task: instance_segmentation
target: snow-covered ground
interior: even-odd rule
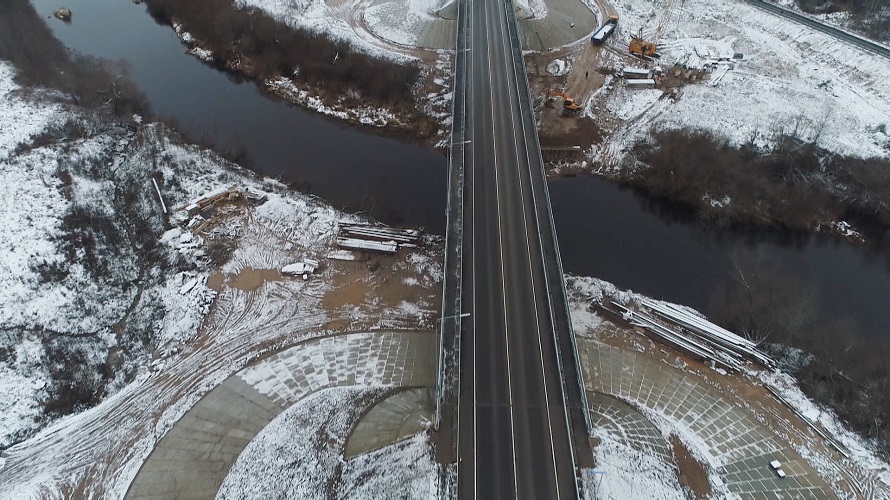
[[[436,491],[436,467],[432,460],[431,445],[423,433],[410,439],[349,460],[342,459],[345,441],[365,405],[361,401],[374,389],[362,388],[329,388],[312,395],[286,410],[261,431],[240,455],[220,488],[217,499],[318,498],[386,498],[423,499],[434,498]]]
[[[860,28],[854,20],[850,12],[840,10],[835,12],[818,14],[811,14],[800,9],[796,0],[767,0],[777,5],[794,11],[798,13],[818,20],[824,23],[841,28],[856,34]],[[872,2],[869,4],[875,10],[869,17],[885,16],[890,16],[890,4],[878,5],[878,2]],[[888,41],[888,34],[884,32],[884,46]],[[864,36],[860,31],[860,36]]]
[[[593,104],[627,121],[612,135],[609,143],[599,151],[599,159],[614,165],[633,143],[647,138],[654,128],[697,128],[709,130],[737,145],[750,143],[767,148],[779,134],[795,134],[824,148],[843,155],[890,157],[890,61],[783,18],[767,13],[738,0],[687,0],[676,4],[676,10],[663,30],[660,65],[669,69],[675,62],[697,68],[709,60],[744,55],[718,80],[716,71],[709,82],[695,82],[684,86],[677,101],[669,99],[653,100],[651,91],[630,91],[620,85],[602,101]],[[649,0],[614,0],[614,4],[621,16],[621,32],[610,41],[623,52],[631,34],[643,28],[644,34],[652,35],[662,13],[662,3]],[[627,64],[613,53],[607,53],[614,66]]]
[[[156,442],[205,393],[256,357],[299,341],[351,327],[404,328],[432,322],[439,308],[433,299],[441,278],[441,264],[427,249],[417,249],[373,272],[361,263],[349,263],[347,272],[328,262],[308,280],[280,276],[248,290],[222,285],[218,294],[205,286],[213,268],[208,262],[220,248],[229,253],[221,270],[226,276],[272,269],[306,258],[323,259],[332,249],[338,219],[353,219],[314,198],[289,191],[277,181],[261,179],[182,139],[161,124],[141,125],[135,133],[70,104],[43,105],[40,91],[17,89],[10,66],[0,62],[0,142],[3,146],[0,170],[10,201],[3,207],[5,245],[0,252],[0,265],[12,264],[2,273],[0,356],[0,498],[55,497],[70,486],[86,497],[120,498]],[[67,353],[54,339],[80,335],[70,347],[82,358],[83,375],[89,383],[107,359],[113,372],[98,405],[50,422],[43,417],[43,405],[53,388],[52,371],[64,366],[47,359],[48,348]],[[209,192],[235,185],[265,194],[269,200],[258,206],[236,202],[219,205],[213,219],[185,221],[179,208]],[[58,239],[72,230],[65,218],[76,209],[86,213],[93,229],[107,224],[110,230],[95,233],[96,262],[90,263],[80,238],[71,255],[60,250]],[[385,285],[390,295],[383,299],[369,292],[344,301],[338,287],[357,293]],[[151,178],[158,181],[166,206],[177,213],[166,226]],[[78,123],[83,135],[65,135],[53,127],[62,119]],[[139,257],[137,245],[156,245],[156,262]],[[425,441],[398,453],[420,459]],[[32,148],[29,139],[47,131],[52,133]],[[91,274],[107,263],[108,276]],[[392,272],[391,280],[374,278]],[[54,94],[54,102],[68,101]]]
[[[674,467],[659,460],[649,453],[633,449],[611,433],[600,429],[595,431],[595,436],[599,441],[595,449],[597,466],[595,470],[584,470],[583,477],[586,498],[591,500],[598,499],[646,500],[650,499],[671,500],[682,500],[688,497],[677,480],[677,473]]]
[[[361,51],[384,58],[404,62],[409,62],[415,59],[382,42],[369,32],[355,28],[361,20],[369,3],[356,0],[327,1],[323,0],[236,0],[235,5],[240,9],[256,8],[265,12],[283,24],[321,34],[331,39],[347,41]],[[408,22],[386,30],[393,40],[414,40],[417,35],[411,30],[419,20],[431,19],[437,9],[444,6],[443,0],[412,0],[401,13]],[[413,19],[415,23],[409,22]]]
[[[842,482],[868,498],[890,498],[890,465],[877,454],[875,445],[847,429],[832,410],[814,402],[803,393],[792,376],[779,370],[771,371],[751,367],[743,375],[752,386],[764,386],[778,394],[797,411],[820,427],[843,446],[849,454],[849,458],[839,456],[831,449],[816,443],[815,435],[794,430],[794,426],[789,425],[774,429],[830,484],[837,489]],[[567,282],[573,326],[578,335],[585,336],[596,330],[605,320],[588,305],[608,297],[621,303],[640,302],[647,298],[631,291],[618,289],[615,285],[598,279],[586,277],[568,277]],[[711,443],[691,431],[688,422],[681,422],[648,408],[640,409],[649,420],[657,426],[664,436],[676,435],[701,463],[712,467],[708,475],[713,488],[722,489],[719,477],[714,469],[722,464],[709,462]],[[666,484],[658,467],[651,467],[652,473],[641,479],[629,480],[616,480],[613,486],[607,477],[598,477],[595,473],[584,477],[587,482],[597,488],[622,488],[625,493],[644,481]],[[597,436],[604,440],[606,457],[611,457],[618,453],[618,458],[609,458],[620,465],[637,458],[626,450],[617,449],[607,436]],[[629,337],[622,340],[632,351],[642,352],[651,351],[653,343],[646,337],[629,332]],[[772,417],[781,414],[775,410],[745,403],[746,408],[761,422],[768,413]],[[688,367],[675,356],[673,367],[692,373]],[[701,315],[691,308],[680,306],[692,314]]]

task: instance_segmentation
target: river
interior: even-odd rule
[[[246,151],[256,171],[298,184],[346,211],[363,211],[391,224],[403,224],[442,233],[445,220],[446,160],[442,155],[416,144],[386,138],[340,125],[329,119],[266,97],[255,85],[219,71],[188,55],[171,28],[156,24],[142,6],[123,0],[72,0],[66,4],[74,13],[71,24],[46,20],[58,38],[71,49],[87,55],[126,62],[131,77],[146,94],[156,115],[172,118],[190,136],[208,138],[223,148],[238,146]],[[734,255],[757,255],[770,266],[818,291],[825,317],[854,319],[868,339],[890,340],[890,316],[887,307],[890,296],[890,270],[887,259],[862,248],[814,237],[791,243],[772,237],[717,233],[683,217],[681,212],[653,205],[649,200],[597,177],[582,176],[549,182],[554,215],[566,272],[597,277],[647,295],[689,305],[706,312],[715,293],[732,282],[735,276]],[[58,4],[48,0],[31,1],[41,16],[49,17]]]

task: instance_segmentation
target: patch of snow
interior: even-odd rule
[[[727,195],[720,199],[716,199],[709,196],[710,195],[704,195],[703,200],[711,206],[715,208],[721,208],[725,207],[729,205],[731,201],[731,196]]]
[[[437,497],[438,489],[437,485],[438,475],[437,467],[432,456],[432,448],[426,433],[419,433],[411,438],[366,454],[355,457],[344,464],[342,481],[345,497],[362,499],[385,498],[398,498],[424,500]]]
[[[13,80],[16,73],[15,68],[7,62],[0,60],[0,125],[0,161],[7,160],[12,152],[19,144],[26,143],[29,139],[45,130],[52,123],[63,122],[66,117],[59,106],[54,104],[48,104],[37,99],[27,99],[21,92],[21,88]]]
[[[384,46],[369,33],[360,32],[353,28],[355,10],[362,4],[356,0],[346,0],[340,3],[329,4],[324,0],[236,0],[235,5],[240,9],[258,8],[284,24],[322,35],[335,40],[348,41],[357,49],[366,53],[391,60],[406,62],[414,59]],[[436,6],[436,0],[412,0],[402,3],[389,3],[399,7],[396,19],[406,19],[405,25],[391,27],[386,33],[386,38],[396,41],[414,39],[416,32],[413,28],[420,19],[431,16],[432,11]],[[374,24],[374,8],[369,8],[362,13],[370,24]],[[391,26],[395,24],[390,21],[385,26]],[[376,29],[383,26],[374,25]]]
[[[247,499],[286,498],[323,499],[331,497],[370,498],[432,498],[436,492],[437,469],[432,459],[432,448],[423,433],[408,440],[347,461],[342,457],[345,443],[365,404],[363,400],[374,393],[373,389],[349,387],[323,389],[287,409],[266,426],[241,453],[225,479],[216,497],[220,500],[230,498]],[[336,473],[342,467],[342,478]]]
[[[585,499],[635,499],[646,500],[654,498],[668,500],[672,499],[683,500],[686,496],[677,479],[677,473],[673,466],[665,463],[651,454],[633,449],[604,428],[598,428],[593,432],[600,442],[594,449],[596,464],[596,470],[584,469],[582,473],[582,479],[585,485]]]
[[[568,71],[570,66],[568,62],[562,59],[555,59],[546,65],[546,70],[550,75],[557,76],[561,76],[565,75]]]
[[[198,47],[194,47],[188,52],[195,56],[204,61],[210,62],[214,60],[213,52],[210,50]]]
[[[321,98],[311,95],[308,91],[298,88],[293,81],[283,77],[267,80],[265,84],[269,90],[316,112],[344,120],[354,120],[365,125],[377,127],[383,127],[393,123],[398,123],[398,117],[391,111],[385,108],[380,108],[369,106],[353,106],[338,108],[325,105]]]
[[[661,90],[651,89],[643,89],[639,90],[623,89],[619,99],[610,99],[607,103],[607,108],[611,111],[614,116],[626,121],[630,121],[639,117],[650,109],[664,94]]]

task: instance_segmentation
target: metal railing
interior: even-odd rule
[[[467,40],[465,8],[467,0],[458,0],[458,9],[456,23],[452,111],[452,129],[448,163],[448,191],[446,213],[446,235],[442,306],[438,332],[439,348],[437,366],[436,410],[434,427],[437,431],[441,428],[444,406],[448,404],[452,412],[446,425],[453,425],[452,452],[456,458],[459,439],[459,408],[460,372],[459,368],[462,319],[462,291],[463,269],[462,255],[463,239],[463,219],[464,163],[466,148],[466,135],[465,122],[466,110]],[[459,489],[459,474],[455,471],[452,492],[440,491],[442,495],[456,494]]]

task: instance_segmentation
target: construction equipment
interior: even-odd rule
[[[658,42],[665,31],[673,15],[677,0],[667,0],[665,7],[654,31],[650,36],[644,36],[643,27],[641,27],[636,36],[632,37],[629,46],[629,53],[643,57],[660,57],[657,51],[658,47]]]
[[[547,94],[547,98],[546,102],[549,107],[554,107],[553,103],[556,97],[561,97],[563,100],[563,114],[566,115],[578,113],[583,107],[583,103],[576,103],[574,99],[569,97],[561,91],[550,90]]]

